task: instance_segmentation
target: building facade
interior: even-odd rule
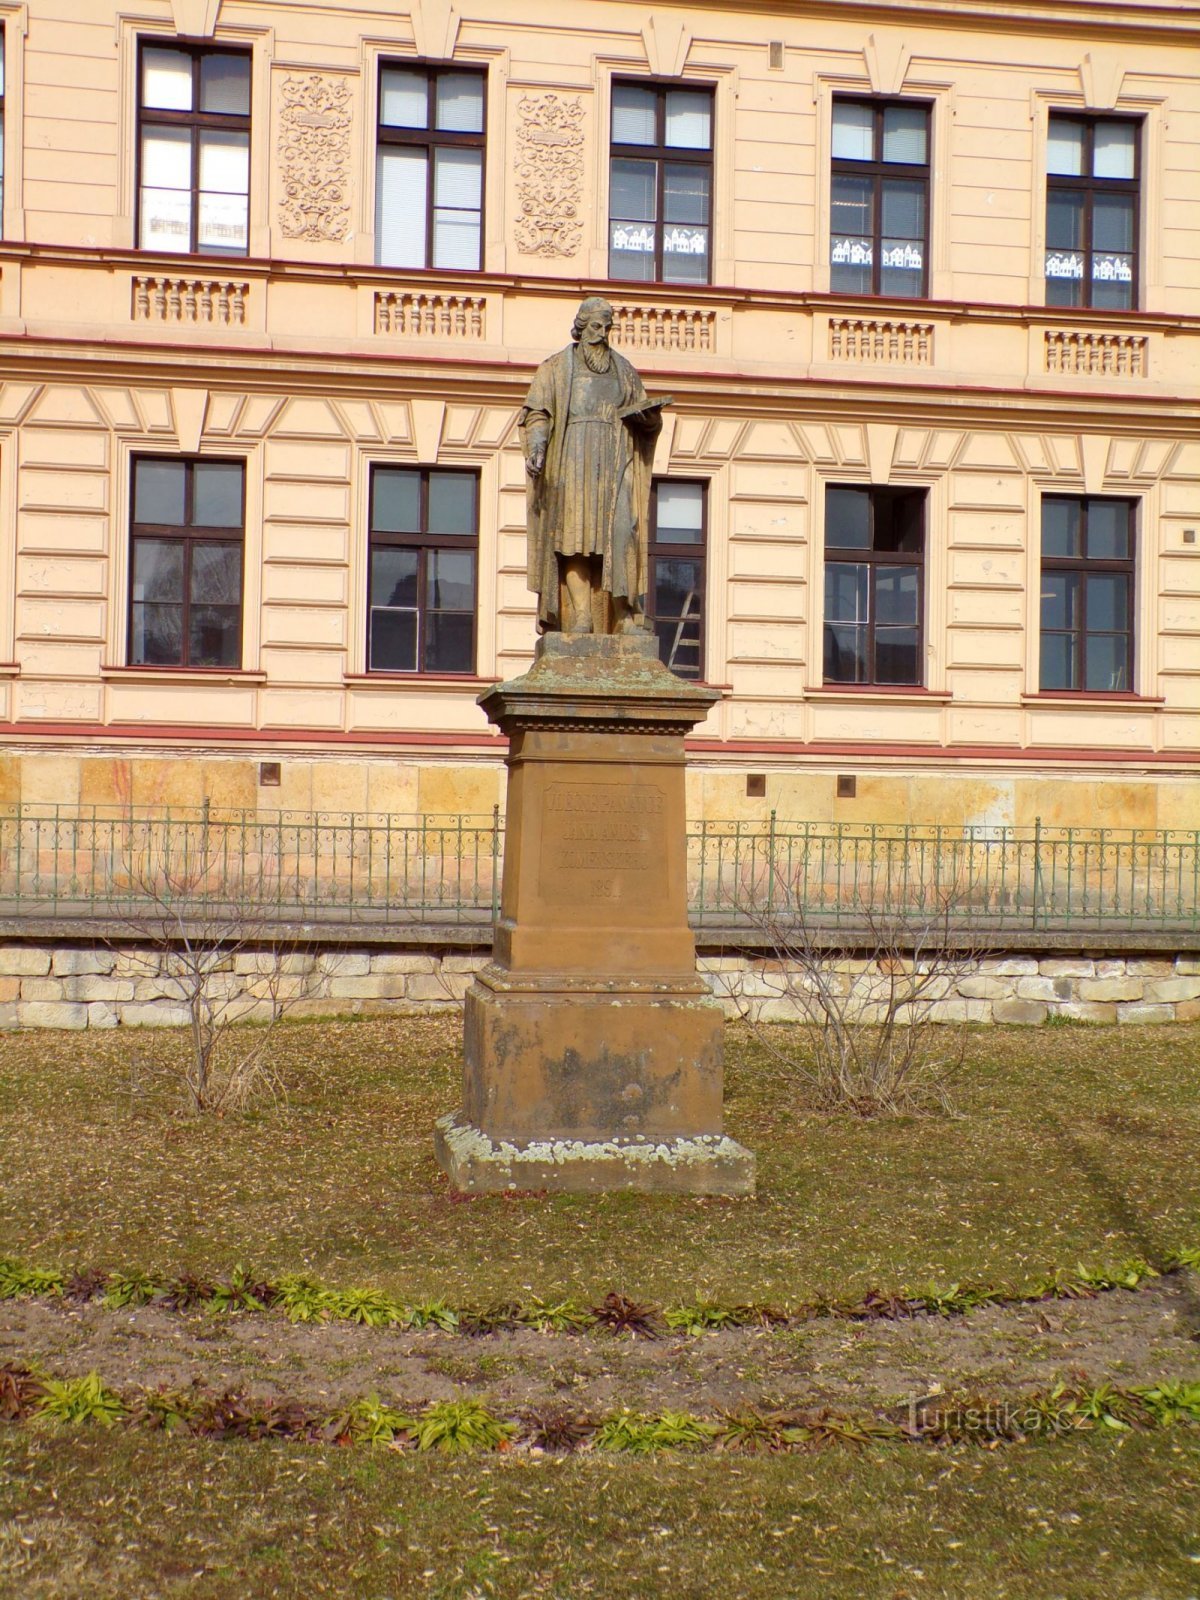
[[[1200,828],[1200,24],[1186,0],[1045,0],[643,7],[612,0],[371,3],[367,0],[0,0],[5,72],[0,317],[0,803],[478,813],[503,802],[503,747],[475,703],[481,689],[526,667],[535,639],[534,600],[525,584],[524,475],[515,417],[535,364],[565,341],[580,296],[602,291],[614,304],[616,342],[670,406],[657,455],[648,604],[668,664],[728,690],[690,746],[693,813],[734,818]]]

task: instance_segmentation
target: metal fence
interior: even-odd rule
[[[67,918],[131,916],[166,901],[224,915],[242,908],[264,920],[475,926],[493,920],[499,903],[504,826],[501,816],[442,816],[27,806],[0,808],[0,916]],[[688,898],[694,927],[715,932],[803,918],[823,927],[854,926],[871,914],[915,922],[937,917],[986,932],[1139,932],[1200,934],[1200,831],[803,823],[779,821],[773,814],[764,822],[700,822],[687,835]]]

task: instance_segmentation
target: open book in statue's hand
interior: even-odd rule
[[[658,427],[661,423],[661,412],[667,406],[673,403],[673,396],[665,396],[621,409],[617,412],[618,417],[636,428]]]

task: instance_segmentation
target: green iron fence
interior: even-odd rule
[[[311,813],[27,806],[0,808],[0,916],[72,918],[132,916],[165,901],[225,915],[241,910],[266,920],[477,926],[494,918],[499,902],[503,848],[502,817]],[[693,925],[716,933],[804,918],[824,927],[854,926],[870,913],[916,922],[937,918],[982,931],[1200,933],[1200,831],[793,823],[772,816],[763,822],[693,823],[687,837],[688,898]]]

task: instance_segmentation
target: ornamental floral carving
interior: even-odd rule
[[[299,77],[287,76],[281,87],[283,109],[280,116],[277,148],[282,196],[279,208],[280,226],[285,237],[332,243],[346,238],[350,215],[350,89],[346,80],[313,73]]]
[[[583,145],[583,101],[548,93],[522,96],[518,104],[517,153],[516,157],[518,213],[515,229],[516,244],[522,254],[573,257],[582,243]]]

